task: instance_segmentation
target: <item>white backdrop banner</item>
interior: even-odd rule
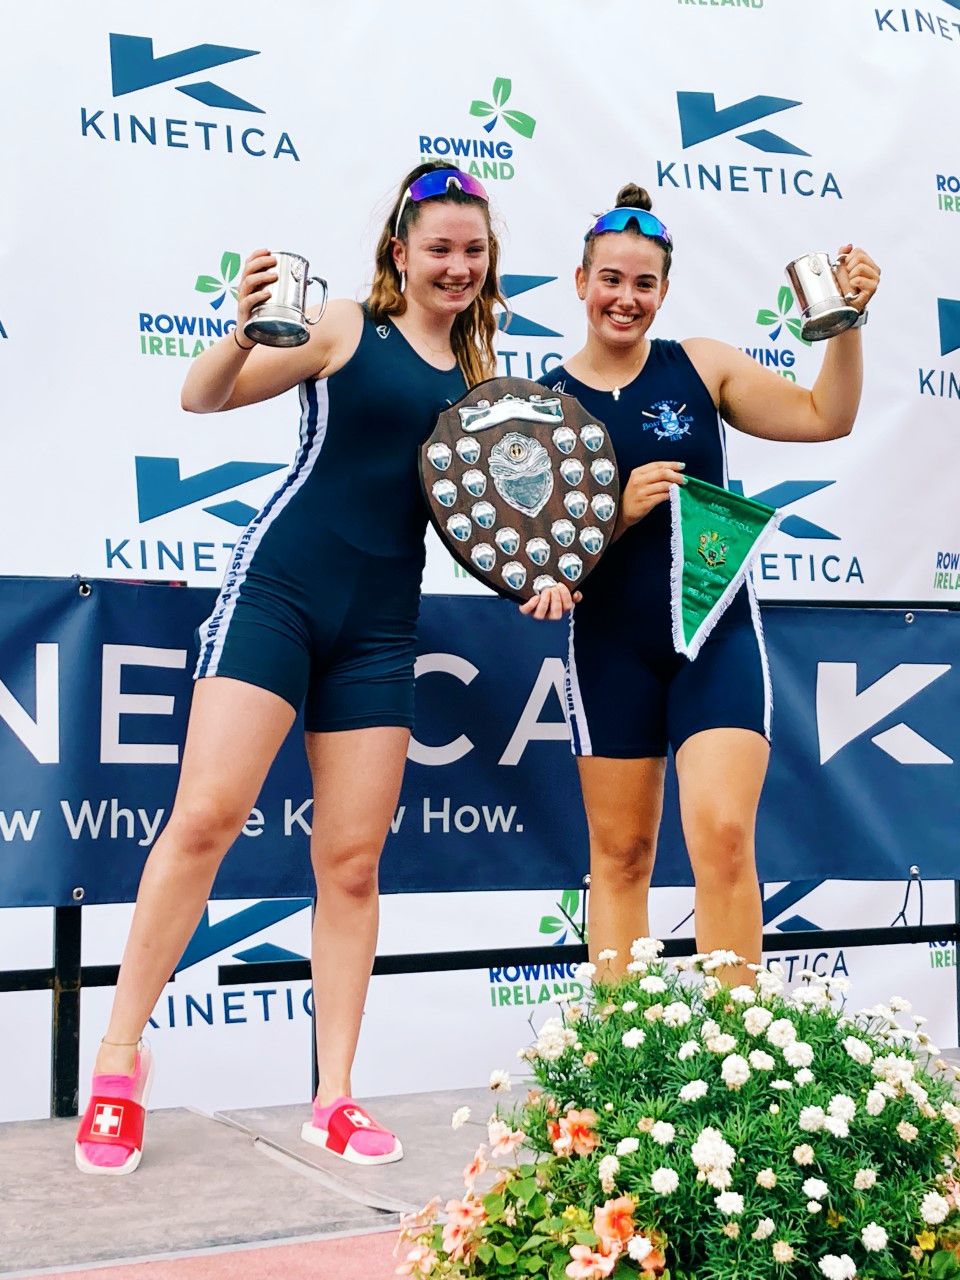
[[[376,233],[401,175],[422,157],[450,158],[488,182],[504,233],[504,271],[514,313],[501,336],[501,372],[536,377],[579,347],[585,324],[571,283],[585,227],[627,179],[646,185],[677,243],[670,297],[653,332],[676,338],[702,333],[728,341],[784,377],[810,385],[823,354],[797,338],[797,310],[782,267],[802,252],[862,243],[885,269],[864,340],[867,381],[853,436],[821,445],[773,444],[730,432],[730,478],[748,494],[783,508],[784,526],[756,566],[757,587],[767,599],[956,601],[960,590],[960,508],[954,500],[960,444],[960,161],[945,126],[954,119],[960,12],[956,0],[887,9],[862,0],[609,0],[600,7],[577,0],[525,0],[492,9],[453,40],[447,3],[420,0],[406,22],[383,0],[343,9],[289,2],[282,21],[249,0],[76,6],[41,0],[9,14],[0,58],[9,96],[30,105],[6,141],[9,184],[0,214],[6,259],[0,305],[3,415],[13,455],[0,480],[8,533],[0,545],[0,573],[178,579],[215,586],[233,541],[293,455],[298,411],[292,398],[205,420],[181,412],[178,394],[188,361],[231,326],[241,259],[261,244],[304,252],[338,295],[365,296]],[[433,544],[427,589],[476,589]]]

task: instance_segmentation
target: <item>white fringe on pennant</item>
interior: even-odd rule
[[[673,641],[675,650],[693,661],[723,615],[746,578],[762,545],[779,526],[783,515],[778,511],[774,512],[755,540],[750,552],[735,575],[689,641],[684,637],[682,607],[683,557],[680,486],[671,485],[669,493],[671,521],[671,606]]]

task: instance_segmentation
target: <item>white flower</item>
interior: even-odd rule
[[[715,1197],[715,1204],[720,1212],[727,1215],[738,1215],[742,1213],[744,1208],[744,1202],[742,1194],[726,1191]]]
[[[555,1061],[562,1057],[567,1048],[575,1044],[577,1038],[576,1034],[572,1029],[565,1026],[560,1018],[551,1018],[546,1020],[538,1036],[536,1047],[536,1051],[539,1057],[547,1061]]]
[[[667,984],[662,977],[655,975],[651,975],[642,979],[638,984],[641,990],[650,994],[659,994],[667,991]]]
[[[471,1109],[467,1106],[462,1106],[453,1113],[450,1126],[454,1129],[459,1129],[470,1119]]]
[[[621,1156],[633,1154],[639,1149],[640,1143],[636,1137],[629,1136],[620,1140],[615,1149],[615,1153],[618,1157]]]
[[[812,1164],[814,1160],[814,1152],[812,1147],[808,1144],[800,1144],[794,1148],[792,1153],[794,1161],[799,1165],[803,1166]]]
[[[622,1011],[627,1014],[634,1012],[638,1007],[637,1001],[626,1001],[622,1007]]]
[[[783,1046],[783,1056],[788,1065],[794,1068],[810,1067],[813,1060],[813,1049],[808,1043],[801,1041],[796,1041]]]
[[[845,1138],[849,1136],[849,1126],[847,1121],[835,1116],[827,1116],[823,1125],[824,1130],[832,1135],[839,1138]]]
[[[818,1267],[828,1280],[853,1280],[856,1275],[856,1265],[847,1253],[839,1257],[828,1254],[819,1260]]]
[[[597,971],[596,966],[588,962],[584,962],[577,965],[573,971],[573,978],[581,982],[588,981],[594,977]]]
[[[617,950],[608,948],[599,951],[598,961],[603,962],[611,961],[617,958],[618,954]]]
[[[947,1101],[942,1104],[941,1109],[941,1113],[947,1121],[956,1127],[960,1123],[960,1108]]]
[[[616,1155],[606,1155],[599,1161],[598,1174],[602,1190],[608,1194],[615,1189],[615,1180],[620,1168],[620,1163]]]
[[[793,1086],[791,1081],[784,1079],[775,1079],[770,1082],[770,1087],[782,1091],[790,1090]]]
[[[741,985],[731,989],[728,993],[729,998],[736,1003],[748,1005],[753,1005],[756,1000],[756,994],[752,987]]]
[[[772,1013],[767,1009],[760,1006],[752,1006],[744,1011],[743,1018],[744,1025],[748,1034],[755,1037],[763,1033],[773,1019]]]
[[[680,1046],[677,1055],[679,1060],[684,1061],[694,1056],[700,1052],[700,1046],[696,1040],[689,1040]]]
[[[648,971],[649,965],[643,961],[630,961],[626,966],[626,972],[631,975],[636,974],[644,974]]]
[[[779,1240],[772,1245],[772,1255],[775,1261],[779,1263],[788,1263],[794,1259],[794,1251],[791,1245],[787,1241]]]
[[[888,1002],[888,1007],[895,1012],[910,1012],[912,1008],[911,1001],[899,996],[894,996]]]
[[[651,1176],[651,1185],[654,1192],[664,1195],[670,1194],[676,1190],[679,1184],[679,1176],[675,1170],[660,1166]]]
[[[849,1122],[854,1118],[856,1111],[856,1103],[849,1095],[838,1093],[831,1098],[827,1108],[829,1114]]]
[[[756,1184],[766,1189],[773,1189],[777,1184],[777,1176],[773,1169],[768,1167],[758,1172],[756,1176]]]
[[[757,987],[763,998],[780,994],[783,989],[783,981],[780,975],[770,970],[762,969],[757,973]]]
[[[802,1185],[803,1194],[810,1199],[822,1200],[828,1193],[829,1189],[827,1184],[820,1179],[811,1177],[806,1179]]]
[[[780,1110],[779,1104],[775,1103],[771,1103],[768,1109],[771,1115],[775,1115],[779,1114]]]
[[[877,1178],[877,1172],[871,1168],[862,1168],[856,1172],[854,1180],[854,1186],[855,1190],[862,1191],[871,1189],[876,1184]]]
[[[871,1222],[861,1231],[861,1240],[864,1247],[868,1252],[880,1251],[886,1248],[888,1240],[888,1233],[876,1223]]]
[[[698,1174],[697,1181],[704,1180],[708,1185],[721,1192],[727,1189],[732,1184],[732,1176],[727,1169],[720,1168],[713,1168]]]
[[[719,968],[736,966],[744,962],[744,958],[732,950],[714,949],[703,963],[704,972],[711,973]]]
[[[809,1213],[814,1214],[822,1211],[822,1205],[819,1201],[811,1200],[807,1202],[806,1207]]]
[[[804,1086],[813,1082],[814,1078],[813,1073],[807,1068],[802,1068],[794,1073],[794,1079],[797,1085]]]
[[[757,1240],[767,1239],[774,1231],[775,1225],[772,1219],[768,1218],[764,1218],[759,1220],[756,1228],[750,1238]]]
[[[732,1166],[736,1158],[736,1152],[724,1139],[717,1129],[706,1126],[701,1131],[691,1148],[691,1157],[700,1172],[705,1175],[714,1170],[726,1171]]]
[[[651,938],[646,937],[635,939],[632,943],[630,949],[632,960],[650,963],[654,963],[662,952],[664,947],[664,942]]]
[[[911,1080],[905,1087],[905,1091],[917,1104],[921,1109],[929,1100],[929,1094],[918,1082]]]
[[[873,1056],[873,1052],[870,1046],[865,1041],[853,1036],[848,1036],[843,1041],[843,1046],[849,1056],[855,1061],[863,1065],[869,1064]]]
[[[640,1028],[635,1027],[630,1029],[622,1035],[621,1040],[622,1045],[629,1049],[637,1048],[645,1041],[645,1032]]]
[[[731,1054],[723,1060],[721,1067],[721,1076],[728,1088],[733,1090],[738,1089],[750,1078],[750,1068],[746,1059],[736,1054]]]
[[[670,1027],[679,1027],[687,1024],[691,1018],[691,1012],[689,1006],[681,1001],[675,1001],[665,1007],[663,1014],[663,1022]]]
[[[662,1018],[663,1012],[663,1007],[659,1002],[648,1007],[643,1014],[644,1019],[651,1023],[658,1021]]]
[[[768,1071],[773,1070],[776,1064],[772,1056],[761,1050],[755,1049],[749,1053],[748,1058],[749,1064],[754,1070],[763,1071]]]
[[[797,1036],[796,1030],[790,1019],[782,1018],[773,1021],[767,1029],[766,1036],[767,1040],[775,1046],[782,1049],[796,1040]],[[798,1063],[797,1066],[810,1065],[809,1063]]]
[[[699,1079],[690,1082],[682,1086],[678,1095],[680,1100],[685,1101],[694,1101],[704,1096],[708,1091],[708,1084],[704,1081]]]
[[[865,1103],[865,1109],[870,1116],[878,1116],[884,1109],[886,1104],[886,1100],[883,1094],[876,1089],[871,1089],[867,1095]]]
[[[873,1074],[889,1085],[903,1087],[914,1077],[915,1065],[912,1060],[902,1055],[892,1053],[876,1058],[873,1064]]]
[[[896,1129],[897,1134],[906,1142],[912,1142],[918,1135],[918,1129],[913,1125],[906,1121],[902,1121],[897,1124]]]
[[[708,1050],[716,1054],[728,1054],[735,1048],[737,1043],[735,1038],[731,1035],[722,1033],[705,1040],[705,1043]]]
[[[491,1072],[489,1080],[489,1086],[491,1090],[507,1092],[511,1091],[511,1078],[509,1072],[498,1069]]]
[[[815,1132],[822,1129],[825,1118],[825,1113],[821,1107],[811,1105],[802,1108],[799,1115],[798,1122],[800,1129],[806,1132]]]
[[[660,1145],[666,1146],[673,1142],[675,1135],[675,1128],[672,1124],[658,1120],[653,1126],[650,1132],[651,1139]]]
[[[924,1196],[920,1206],[920,1213],[923,1221],[929,1224],[938,1224],[943,1222],[949,1212],[950,1207],[948,1201],[936,1192],[930,1191]]]
[[[721,1034],[721,1029],[718,1023],[712,1019],[707,1019],[702,1024],[701,1029],[701,1033],[704,1040],[711,1039]]]
[[[852,987],[849,978],[824,976],[823,981],[831,990],[831,992],[835,991],[841,995],[847,995]]]
[[[642,1262],[652,1250],[653,1246],[650,1240],[644,1236],[640,1235],[635,1235],[627,1242],[627,1254],[633,1261]]]

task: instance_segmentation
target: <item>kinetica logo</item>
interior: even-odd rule
[[[282,155],[300,161],[289,132],[269,133],[263,128],[216,120],[199,121],[163,116],[129,113],[81,106],[81,134],[83,138],[168,148],[191,149],[278,159]],[[218,44],[193,45],[157,57],[151,37],[109,33],[112,95],[116,98],[166,85],[223,65],[259,55],[259,51]],[[175,90],[207,107],[220,111],[265,115],[263,108],[207,79],[173,85]]]
[[[947,298],[937,298],[940,356],[947,356],[960,349],[960,300]],[[960,400],[960,377],[952,370],[920,367],[918,371],[920,396],[930,395],[939,398],[955,398]]]
[[[780,134],[766,128],[741,130],[770,116],[802,105],[801,101],[767,95],[758,95],[719,108],[714,94],[709,92],[677,91],[681,144],[685,150],[732,133],[735,140],[756,151],[779,156],[808,156],[809,152]],[[763,195],[833,196],[843,198],[833,173],[816,174],[810,169],[789,167],[785,164],[757,165],[657,160],[658,186],[721,192],[752,192]]]
[[[858,556],[824,551],[761,551],[754,569],[755,580],[759,582],[783,582],[829,584],[866,582]],[[781,510],[835,484],[834,480],[789,480],[746,496]],[[802,516],[791,513],[783,518],[779,532],[793,539],[837,542],[841,539],[836,533]],[[732,492],[745,495],[745,487],[740,480],[730,480],[727,485]]]
[[[944,5],[955,11],[960,9],[960,0],[940,0],[940,7],[923,9],[915,6],[908,7],[875,8],[874,13],[877,31],[882,34],[930,36],[953,42],[960,40],[960,21],[947,15]]]
[[[526,342],[521,341],[510,344],[516,348],[510,351],[501,345],[498,351],[498,359],[503,364],[503,375],[537,378],[562,362],[562,354],[555,351],[545,351]],[[512,309],[499,317],[499,327],[502,333],[514,339],[540,339],[561,338],[562,334],[516,311]],[[501,277],[501,287],[505,297],[509,300],[555,281],[556,276],[522,275],[507,274]]]
[[[420,160],[445,159],[477,177],[490,180],[508,180],[516,176],[514,146],[508,137],[502,136],[497,140],[422,132],[419,136]],[[486,120],[482,127],[485,133],[492,134],[500,120],[513,132],[526,139],[532,139],[537,121],[525,112],[505,107],[512,93],[512,81],[505,77],[496,77],[491,92],[492,102],[479,98],[472,100],[468,114]]]
[[[139,312],[138,321],[140,353],[145,355],[181,358],[194,358],[235,327],[235,318],[207,314],[187,315],[164,311],[159,313],[146,310]],[[198,274],[194,286],[196,292],[216,295],[210,299],[209,306],[213,312],[219,311],[229,294],[236,300],[237,291],[232,282],[237,279],[241,266],[240,255],[232,250],[221,253],[219,275]]]
[[[190,476],[181,476],[179,459],[168,457],[136,456],[135,461],[138,515],[141,524],[207,500],[283,468],[285,464],[239,461],[229,461]],[[173,571],[222,574],[223,554],[232,551],[233,541],[204,541],[152,539],[131,535],[105,538],[105,569],[114,572],[137,570],[169,574]],[[259,508],[237,499],[202,506],[203,511],[236,528],[247,526]]]

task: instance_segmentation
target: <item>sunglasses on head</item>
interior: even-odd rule
[[[402,216],[408,200],[417,203],[423,200],[445,195],[451,187],[456,187],[465,194],[488,202],[488,194],[480,182],[474,177],[455,168],[430,170],[414,181],[405,191],[398,210],[395,226],[395,235],[398,235]]]
[[[672,248],[672,237],[664,224],[656,217],[648,211],[631,207],[616,207],[600,216],[584,236],[585,241],[594,236],[610,232],[621,232],[626,230],[632,222],[641,235],[657,240],[668,249]]]

